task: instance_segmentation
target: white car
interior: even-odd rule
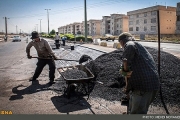
[[[14,36],[12,42],[16,42],[17,41],[18,42],[19,41],[20,43],[21,39],[19,35],[15,35],[17,36]]]

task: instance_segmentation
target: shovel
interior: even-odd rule
[[[75,61],[80,63],[78,64],[83,64],[81,63],[85,62],[89,60],[93,60],[92,59],[90,56],[86,55],[82,55],[79,60],[75,60],[67,59],[61,59],[59,58],[54,60],[58,60],[71,61]],[[50,58],[37,57],[30,57],[33,58],[46,59],[53,59],[49,57]]]
[[[79,60],[75,60],[65,59],[56,59],[54,60],[59,60],[70,61],[74,61],[79,62]],[[34,58],[45,59],[51,59],[53,58],[48,58],[36,57],[32,57],[30,58]]]

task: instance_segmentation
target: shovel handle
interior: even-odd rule
[[[125,58],[124,57],[123,62],[124,71],[128,71],[127,64],[127,59]]]
[[[63,59],[56,59],[54,60],[59,60],[70,61],[74,61],[79,62],[79,60],[75,60]],[[45,59],[53,59],[51,58],[46,58],[36,57],[32,57],[30,58],[34,58]]]

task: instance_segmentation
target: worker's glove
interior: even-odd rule
[[[121,67],[119,71],[122,76],[129,78],[131,77],[133,71],[132,71],[129,69],[128,71],[124,71],[123,66],[122,69]]]
[[[122,91],[124,94],[129,94],[130,90],[126,89],[128,88],[123,88]]]
[[[32,56],[28,55],[27,54],[27,58],[30,59],[32,58]]]

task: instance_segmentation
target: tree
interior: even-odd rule
[[[56,33],[54,29],[50,32],[50,35],[55,35],[55,33]]]

